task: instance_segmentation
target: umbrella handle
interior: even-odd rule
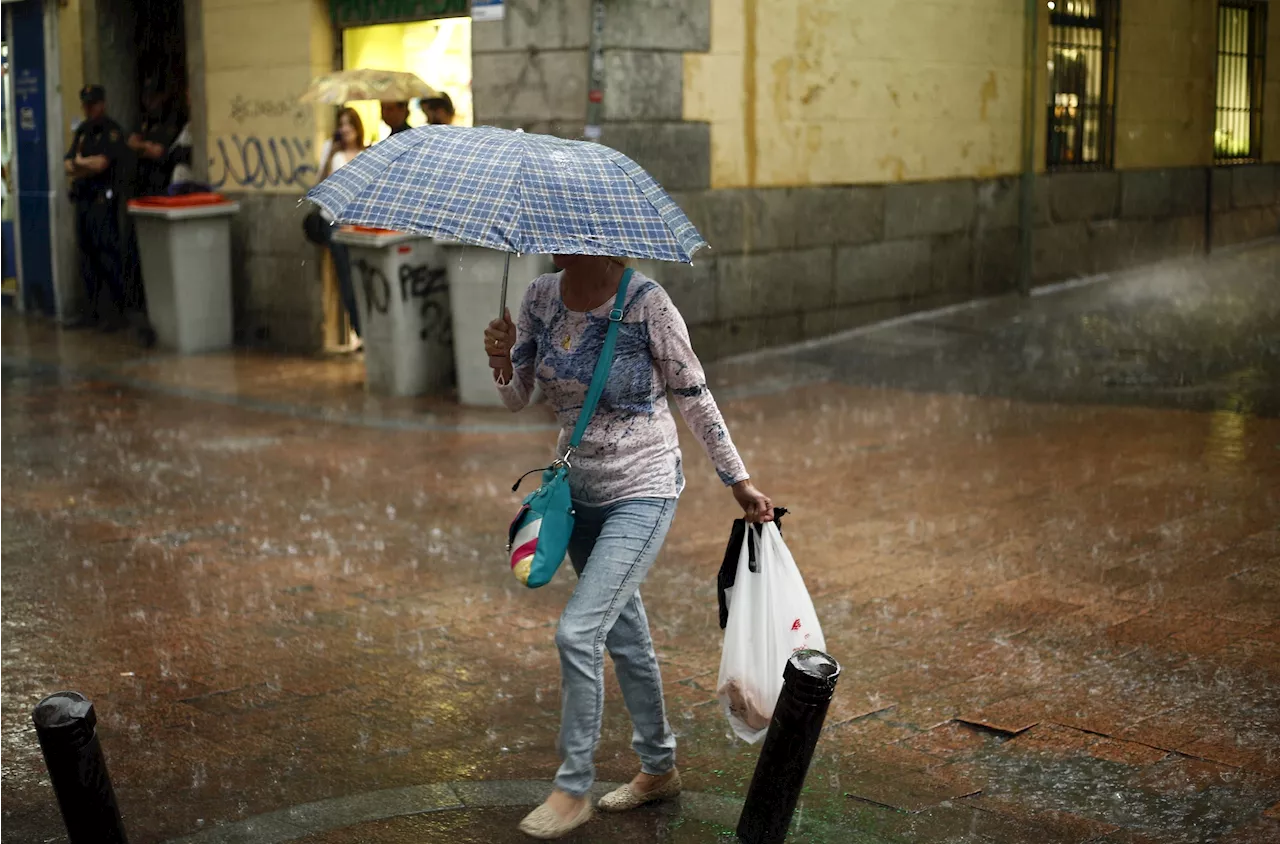
[[[499,308],[498,319],[502,321],[505,317],[507,307],[508,281],[509,274],[511,253],[507,251],[506,256],[501,291],[501,296]]]

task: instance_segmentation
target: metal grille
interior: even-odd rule
[[[1218,41],[1215,142],[1215,160],[1220,163],[1251,162],[1261,158],[1262,90],[1265,71],[1266,20],[1267,4],[1259,0],[1220,0],[1218,11]]]
[[[1048,48],[1047,166],[1052,169],[1104,169],[1112,166],[1114,149],[1116,72],[1118,45],[1118,0],[1049,0],[1050,28]]]

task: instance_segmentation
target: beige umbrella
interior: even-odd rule
[[[370,100],[397,102],[420,98],[438,97],[438,92],[416,75],[408,72],[365,69],[352,69],[333,72],[315,78],[300,98],[303,103],[338,105],[351,101]]]

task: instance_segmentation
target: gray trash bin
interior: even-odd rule
[[[455,341],[453,351],[460,405],[493,408],[502,404],[484,351],[482,336],[486,327],[497,316],[506,252],[440,241],[450,282],[450,298]],[[508,306],[515,321],[528,285],[541,274],[555,270],[550,258],[542,255],[512,256],[509,276]]]
[[[448,286],[441,249],[432,240],[416,235],[341,227],[334,235],[334,240],[349,247],[353,285],[359,313],[366,370],[366,389],[371,393],[396,396],[412,396],[443,393],[453,384],[453,337]]]
[[[187,205],[178,197],[161,200],[131,200],[128,210],[134,221],[149,319],[159,346],[186,354],[225,349],[234,344],[231,280],[230,217],[239,211],[239,204],[228,200],[216,203],[193,199]]]

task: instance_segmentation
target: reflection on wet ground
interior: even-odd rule
[[[792,515],[787,540],[808,581],[833,654],[846,666],[800,808],[796,842],[1243,842],[1280,841],[1280,436],[1275,295],[1280,248],[1272,245],[1187,268],[946,315],[716,369],[726,412],[753,475]],[[300,361],[245,353],[186,359],[148,354],[97,336],[66,335],[6,314],[3,329],[3,841],[59,841],[60,824],[28,717],[37,698],[70,687],[92,697],[133,842],[159,842],[299,805],[408,786],[549,778],[556,766],[558,670],[552,635],[570,580],[529,592],[500,563],[512,479],[548,452],[547,417],[459,410],[442,401],[372,400],[359,391],[359,360]],[[720,645],[714,581],[734,507],[709,470],[692,472],[672,536],[645,589],[687,785],[701,798],[742,797],[758,751],[734,741],[712,697]],[[309,842],[518,841],[511,827],[527,807],[502,805],[365,821],[300,839]],[[717,841],[726,828],[674,807],[595,821],[573,840]],[[628,720],[611,677],[599,766],[602,779],[626,780],[633,772]],[[939,346],[938,319],[971,328]]]

